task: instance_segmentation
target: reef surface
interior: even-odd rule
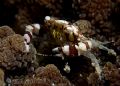
[[[13,86],[82,86],[120,86],[120,23],[120,0],[68,0],[70,1],[64,0],[1,0],[0,3],[0,86],[6,86],[4,85]],[[96,72],[96,70],[92,63],[91,59],[86,57],[82,55],[73,57],[68,56],[63,60],[56,56],[51,56],[51,50],[59,45],[64,44],[69,40],[73,42],[74,38],[66,37],[62,30],[56,30],[57,37],[54,37],[54,34],[52,34],[54,31],[53,27],[49,28],[49,23],[47,27],[44,20],[45,16],[50,16],[56,19],[60,19],[68,21],[74,25],[78,25],[80,31],[84,36],[98,40],[102,42],[108,42],[104,44],[104,45],[111,49],[112,49],[116,52],[116,56],[109,54],[104,50],[100,49],[94,49],[91,51],[96,57],[102,70],[101,74],[101,78]],[[25,53],[26,46],[25,41],[23,36],[25,32],[26,25],[32,24],[35,23],[39,23],[42,28],[39,33],[39,34],[34,37],[29,45],[30,47],[30,51]],[[70,66],[70,71],[65,72],[65,68]],[[59,37],[63,37],[63,41],[59,41]]]

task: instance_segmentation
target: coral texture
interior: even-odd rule
[[[8,36],[15,34],[15,33],[10,27],[6,26],[2,26],[1,28],[0,26],[0,39],[3,39]]]
[[[117,56],[108,55],[106,51],[102,50],[94,49],[93,48],[92,53],[96,54],[97,59],[101,59],[100,66],[102,70],[102,65],[107,64],[103,67],[101,78],[104,85],[98,85],[101,86],[119,86],[120,84],[120,53],[119,55],[120,49],[120,23],[119,25],[120,19],[120,0],[0,0],[0,27],[0,42],[0,68],[4,69],[5,75],[5,81],[8,76],[6,83],[11,82],[11,78],[15,78],[14,75],[18,78],[13,80],[12,86],[16,86],[19,82],[20,86],[71,86],[70,82],[75,83],[75,86],[79,86],[81,85],[86,86],[90,85],[94,86],[99,84],[98,80],[98,76],[95,72],[95,69],[91,66],[96,64],[91,63],[90,59],[83,61],[82,58],[84,56],[80,56],[78,61],[77,57],[73,58],[65,58],[65,61],[51,55],[51,49],[52,49],[58,46],[62,46],[70,41],[74,42],[72,36],[65,35],[62,30],[56,30],[49,27],[49,24],[45,27],[43,23],[45,16],[50,16],[60,18],[58,19],[68,20],[78,26],[80,31],[84,35],[89,38],[94,38],[97,40],[108,42],[109,40],[109,43],[102,44],[108,47],[115,50]],[[34,23],[40,23],[41,29],[39,35],[35,39],[33,38],[30,44],[30,52],[28,53],[23,52],[25,47],[23,36],[18,34],[25,34],[25,26]],[[37,70],[30,64],[32,63],[36,63],[36,49],[40,54],[40,55],[37,54],[38,59],[40,60],[39,67]],[[64,65],[67,61],[71,69],[70,73],[64,74],[65,71],[63,71]],[[13,69],[19,69],[19,67],[22,74],[18,74],[17,72],[10,74],[5,71],[17,71]],[[56,65],[56,66],[61,69],[57,69],[54,65],[48,65],[45,67],[41,67],[41,65],[51,64],[51,63]],[[0,69],[0,79],[3,79],[3,73]],[[25,75],[22,76],[24,69],[23,71],[21,69],[25,67],[26,71]],[[69,78],[70,83],[66,78],[60,75],[63,74]],[[105,62],[110,61],[114,63],[114,65],[110,63]],[[21,79],[19,79],[19,75],[24,77]],[[61,26],[56,25],[55,29]],[[1,25],[8,25],[12,27],[4,26]],[[33,42],[36,48],[32,45]],[[0,81],[0,86],[1,86],[1,80]],[[63,41],[60,40],[63,39]],[[60,73],[59,70],[60,70],[61,74]]]
[[[99,75],[96,73],[91,73],[88,78],[88,81],[89,85],[96,86],[94,85],[98,85],[97,80],[98,82]]]
[[[25,46],[24,40],[23,36],[19,35],[20,34],[15,34],[13,30],[8,27],[3,28],[6,30],[0,29],[1,30],[0,33],[1,31],[0,35],[1,34],[5,35],[3,34],[6,33],[5,36],[6,36],[8,36],[3,39],[4,38],[2,38],[0,42],[0,66],[5,67],[3,68],[10,69],[16,67],[21,67],[25,64],[23,63],[30,62],[34,62],[35,60],[35,53],[36,53],[34,48],[31,44],[31,53],[26,53],[24,52],[26,47]],[[3,36],[1,36],[1,37],[5,37]],[[28,65],[24,66],[27,67],[27,66]]]
[[[92,27],[91,22],[87,20],[79,20],[73,23],[73,25],[79,28],[79,31],[83,34],[87,36],[93,35],[95,32],[91,29]]]
[[[4,72],[1,68],[0,71],[0,86],[4,86]]]
[[[119,86],[120,84],[120,69],[118,68],[113,64],[109,62],[107,62],[104,67],[103,69],[103,73],[106,81],[109,81],[110,86]]]
[[[73,1],[73,5],[72,3],[73,8],[78,16],[81,18],[87,19],[91,21],[92,24],[97,24],[95,23],[102,24],[108,19],[108,16],[110,16],[111,10],[111,4],[112,4],[111,0],[98,0],[100,1],[96,0],[76,0],[78,1],[74,0]]]
[[[55,86],[53,85],[60,86],[75,86],[71,84],[68,79],[61,75],[60,71],[58,69],[55,65],[51,64],[48,65],[44,67],[40,67],[35,70],[35,75],[34,73],[33,77],[28,77],[27,75],[24,81],[21,80],[23,82],[22,84],[24,84],[21,86]],[[14,83],[18,80],[19,82],[20,80],[18,79],[13,79],[12,82],[13,85],[11,86],[15,86],[20,85],[19,83],[17,84]]]

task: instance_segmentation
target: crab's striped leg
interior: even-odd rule
[[[103,43],[92,39],[87,39],[89,40],[86,40],[82,41],[77,43],[79,44],[74,44],[70,45],[70,44],[62,46],[63,47],[58,47],[53,49],[52,51],[55,52],[61,52],[66,55],[69,56],[82,55],[84,55],[84,52],[90,51],[91,49],[96,48],[102,49],[108,51],[108,53],[109,53],[116,56],[116,52],[113,50],[108,48],[101,44]]]
[[[24,41],[26,48],[26,52],[29,52],[29,48],[30,50],[29,45],[33,37],[33,34],[39,34],[40,26],[39,24],[30,24],[32,25],[27,25],[26,27],[24,36],[23,36],[25,40],[25,43]]]
[[[57,47],[51,50],[54,52],[60,53],[61,52],[66,55],[69,56],[79,56],[83,54],[85,52],[89,50],[91,50],[92,46],[91,42],[88,40],[87,40],[83,42],[78,42],[78,44],[67,44],[61,47]]]

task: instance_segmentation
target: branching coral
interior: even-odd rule
[[[24,41],[24,40],[23,36],[19,35],[14,33],[14,31],[8,27],[6,28],[5,26],[6,32],[6,34],[8,34],[8,36],[0,41],[0,66],[1,66],[7,69],[10,69],[14,67],[21,67],[25,64],[23,63],[30,62],[34,62],[36,60],[35,56],[35,52],[36,53],[34,48],[31,44],[31,49],[30,53],[27,53],[25,52],[26,48]],[[0,34],[2,34],[2,30],[1,32]],[[10,34],[12,35],[9,36],[9,34]],[[13,33],[13,34],[11,33],[12,31]],[[28,65],[24,66],[27,67],[27,66]],[[8,28],[8,32],[7,30]]]

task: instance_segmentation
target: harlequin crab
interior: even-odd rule
[[[103,45],[105,43],[103,42],[102,42],[95,40],[94,39],[85,37],[79,30],[79,27],[78,26],[74,24],[74,25],[69,22],[65,20],[61,20],[53,18],[54,17],[46,16],[45,18],[45,22],[44,27],[50,29],[47,31],[51,31],[52,30],[53,37],[58,39],[56,40],[59,40],[59,43],[63,43],[61,44],[57,47],[53,48],[52,51],[54,53],[56,53],[55,56],[63,57],[62,58],[64,61],[64,56],[78,56],[83,55],[91,59],[93,67],[94,65],[95,67],[96,71],[100,76],[101,72],[101,69],[99,65],[98,61],[92,52],[90,51],[94,48],[98,48],[108,51],[108,53],[116,56],[116,54],[114,50],[108,48]],[[34,25],[30,25],[26,26],[26,32],[24,36],[25,39],[27,44],[29,45],[31,38],[32,40],[33,33],[38,33],[38,30],[40,30],[40,25],[38,24],[32,24]],[[65,66],[64,71],[68,72],[69,74],[70,70],[70,67],[67,62]],[[68,40],[64,42],[63,42],[66,38]],[[61,33],[59,33],[60,30]],[[43,54],[38,54],[41,55]],[[57,30],[58,32],[56,32]]]

